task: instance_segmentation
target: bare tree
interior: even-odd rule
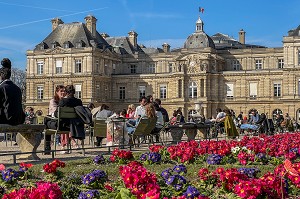
[[[11,80],[21,89],[22,93],[22,102],[25,103],[26,99],[26,72],[23,70],[16,68],[12,68]]]

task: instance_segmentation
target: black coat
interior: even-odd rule
[[[10,80],[4,80],[0,85],[0,124],[7,124],[14,125],[23,124],[25,120],[25,114],[22,107],[22,94],[20,88],[16,85]]]
[[[59,107],[71,107],[82,106],[82,102],[81,100],[74,97],[67,97],[69,98],[64,98],[59,101],[58,106]],[[59,129],[62,130],[69,130],[70,128],[70,119],[63,119],[60,121],[60,125]],[[52,129],[57,129],[57,120],[49,120],[45,121],[47,128]],[[54,114],[55,116],[56,118],[57,116],[57,109]]]

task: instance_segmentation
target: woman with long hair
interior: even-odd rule
[[[54,117],[54,114],[57,109],[60,98],[61,99],[65,97],[65,89],[64,85],[57,85],[55,89],[55,92],[53,97],[50,101],[49,104],[49,110],[48,115]],[[51,135],[46,135],[45,138],[46,142],[45,147],[45,154],[50,154],[51,146]],[[59,144],[63,143],[62,142],[61,140],[63,136],[57,135],[56,139],[56,143]],[[45,123],[46,124],[47,124],[46,120]]]

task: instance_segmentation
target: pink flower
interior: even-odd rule
[[[5,166],[2,164],[0,164],[0,171],[5,170]]]

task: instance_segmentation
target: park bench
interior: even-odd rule
[[[20,149],[21,153],[26,153],[20,155],[20,159],[28,159],[38,160],[41,159],[37,156],[36,151],[41,142],[42,135],[41,134],[43,131],[45,127],[43,124],[23,124],[12,126],[13,125],[4,124],[0,124],[0,133],[17,133],[16,137],[16,141]]]

